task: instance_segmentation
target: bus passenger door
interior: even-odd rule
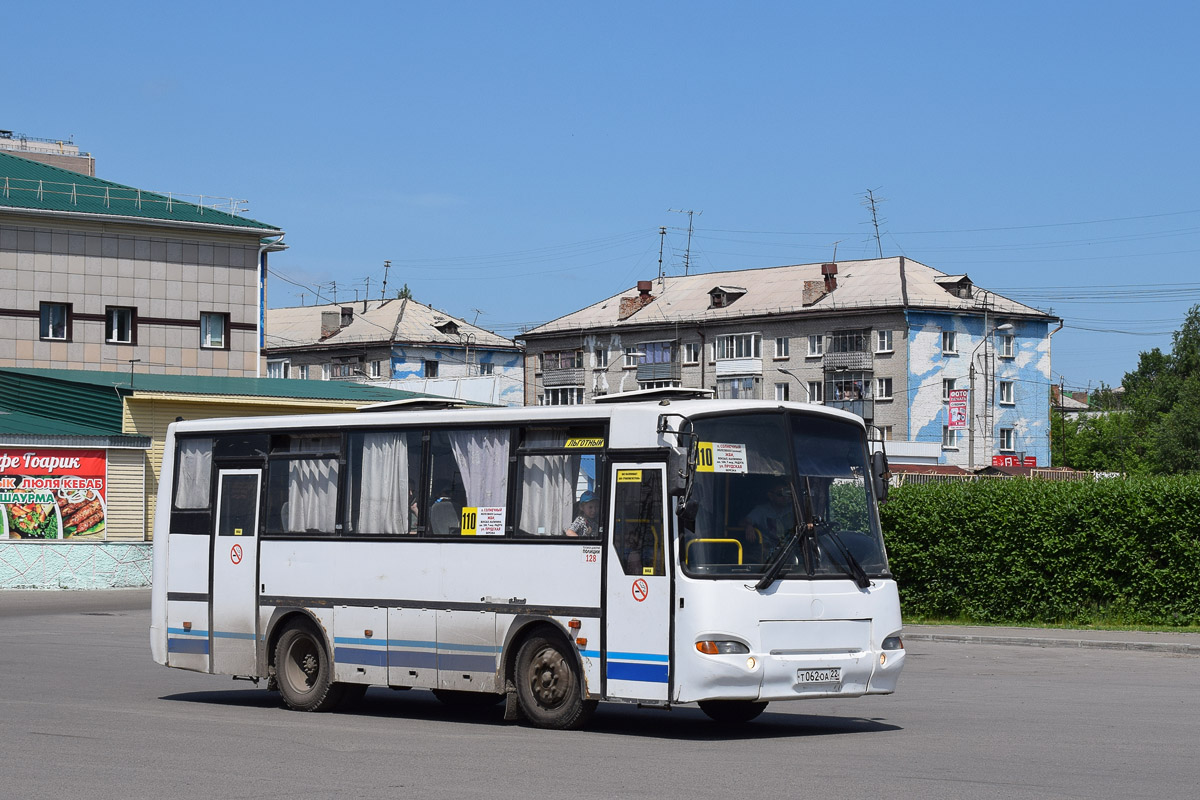
[[[613,463],[612,467],[606,583],[604,661],[605,695],[609,697],[666,702],[669,690],[671,587],[667,556],[665,465],[660,463]]]
[[[211,671],[217,674],[254,675],[256,671],[257,541],[261,471],[244,469],[219,470],[215,532],[212,554],[212,621],[210,635]]]

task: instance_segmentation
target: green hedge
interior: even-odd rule
[[[1084,623],[1101,620],[1150,625],[1200,625],[1200,476],[1184,476],[1089,482],[1060,482],[1020,479],[904,486],[893,490],[881,513],[890,562],[899,584],[904,613],[910,617],[967,619],[984,622]]]

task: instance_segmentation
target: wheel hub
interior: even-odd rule
[[[552,707],[561,703],[567,695],[569,684],[569,671],[561,655],[552,649],[548,648],[538,653],[530,665],[530,685],[533,693],[543,707]]]

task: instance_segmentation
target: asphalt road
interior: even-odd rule
[[[1200,786],[1200,657],[1161,652],[1030,647],[927,640],[909,642],[909,661],[896,696],[772,705],[760,719],[739,729],[722,729],[691,707],[664,712],[603,703],[588,730],[549,732],[501,722],[500,707],[473,713],[449,711],[426,692],[372,689],[356,713],[304,714],[283,710],[276,696],[245,682],[163,668],[149,659],[147,591],[73,593],[0,592],[0,798],[95,798],[485,798],[856,798],[1191,798]]]

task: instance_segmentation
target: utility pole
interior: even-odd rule
[[[390,268],[391,261],[386,259],[384,263],[385,269],[381,294],[381,300],[386,300],[386,290],[388,275]]]
[[[690,248],[693,231],[693,215],[701,215],[703,211],[668,209],[669,212],[680,213],[686,213],[689,219],[687,246],[685,251],[684,262],[685,276],[689,274],[690,264]]]
[[[659,267],[659,271],[658,275],[661,289],[664,281],[663,264],[663,253],[666,229],[666,226],[660,226],[660,248],[658,260]]]
[[[877,204],[885,201],[881,198],[874,198],[873,191],[869,189],[865,196],[866,198],[862,204],[869,207],[873,223],[879,258],[883,258],[879,228],[879,222],[877,212]]]

